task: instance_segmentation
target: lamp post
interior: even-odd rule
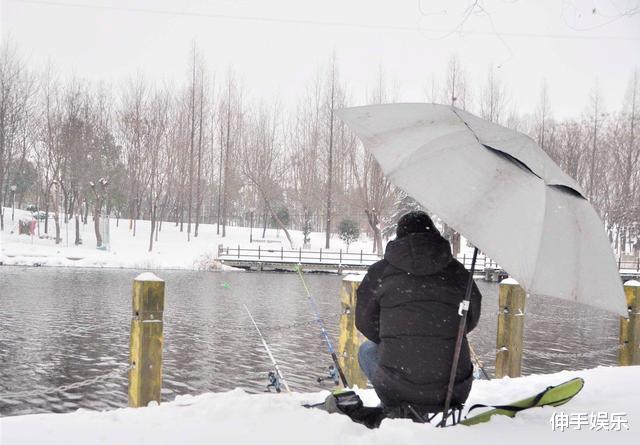
[[[15,204],[15,194],[17,187],[16,185],[12,185],[10,188],[10,189],[12,193],[12,223],[14,222]]]

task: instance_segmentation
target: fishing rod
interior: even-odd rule
[[[307,295],[311,307],[317,322],[320,327],[323,336],[328,348],[330,354],[338,372],[343,385],[347,389],[349,386],[346,377],[340,365],[334,348],[325,328],[324,324],[320,316],[315,302],[304,279],[300,265],[299,263],[296,267],[297,271]]]
[[[246,304],[243,305],[259,335],[263,345],[274,367],[278,377],[280,379],[288,393],[291,394],[291,391],[273,355],[272,354],[270,349],[260,330]]]

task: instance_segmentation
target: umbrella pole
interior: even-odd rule
[[[459,360],[463,338],[466,327],[466,322],[470,299],[473,286],[473,279],[478,251],[477,247],[475,247],[464,300],[460,304],[458,314],[460,315],[460,319],[454,352],[453,360],[448,384],[446,397],[442,420],[439,426],[444,427],[446,424],[451,403],[457,368]]]

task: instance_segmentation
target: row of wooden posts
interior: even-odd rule
[[[511,278],[500,283],[496,344],[495,371],[496,378],[521,376],[526,292]],[[338,349],[343,362],[346,377],[351,384],[366,388],[367,380],[359,367],[357,353],[360,345],[365,339],[355,328],[355,306],[357,302],[356,292],[360,282],[360,276],[353,275],[344,278],[341,290],[342,313],[340,323],[340,335]],[[620,317],[618,360],[619,366],[640,365],[640,283],[631,280],[624,285],[629,314],[629,318]]]
[[[162,382],[163,321],[165,282],[149,272],[135,278],[133,288],[131,334],[130,342],[129,406],[134,407],[146,406],[153,401],[160,403]],[[500,378],[505,376],[516,377],[521,376],[522,350],[525,307],[525,291],[514,280],[505,280],[500,284],[499,297],[499,309],[496,346],[495,377]],[[359,366],[357,358],[358,349],[364,338],[355,327],[355,306],[357,302],[356,292],[362,276],[346,276],[343,280],[340,297],[342,309],[338,350],[342,366],[349,382],[362,388],[366,387],[367,381]],[[624,285],[629,313],[629,318],[620,318],[620,327],[618,361],[621,366],[640,365],[640,283],[629,282]]]

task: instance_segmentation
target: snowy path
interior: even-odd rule
[[[483,402],[493,404],[514,401],[575,376],[585,378],[585,388],[569,404],[556,408],[538,408],[521,413],[516,419],[498,418],[489,423],[471,427],[457,426],[453,428],[440,429],[403,420],[385,420],[379,430],[370,431],[342,416],[299,407],[301,402],[322,400],[327,393],[285,395],[249,395],[240,390],[228,392],[178,397],[174,402],[147,408],[95,412],[83,410],[68,414],[46,414],[0,418],[0,442],[4,445],[44,443],[65,445],[98,443],[103,444],[151,443],[158,444],[396,444],[537,444],[558,443],[595,444],[615,441],[616,445],[638,443],[640,436],[640,367],[611,368],[602,367],[595,369],[490,381],[475,382],[468,404]],[[629,428],[622,425],[622,431],[593,431],[584,425],[580,431],[570,428],[563,432],[551,430],[550,418],[555,411],[570,414],[623,413]],[[375,394],[370,390],[361,392],[367,404],[376,404]]]

